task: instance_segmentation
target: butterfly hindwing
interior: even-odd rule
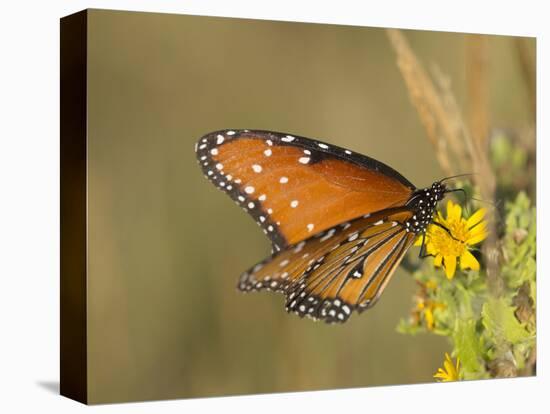
[[[402,258],[415,239],[415,235],[407,231],[404,222],[414,214],[406,208],[394,208],[367,215],[335,226],[296,244],[289,246],[242,275],[238,286],[241,291],[250,291],[266,289],[282,292],[286,297],[286,307],[288,311],[328,322],[345,322],[354,310],[361,311],[373,305],[379,297]]]
[[[303,137],[267,131],[225,130],[207,134],[197,142],[197,157],[206,177],[220,189],[224,191],[254,218],[272,242],[276,251],[298,243],[312,236],[363,215],[391,207],[405,204],[415,188],[412,184],[393,169],[373,159],[336,146]]]

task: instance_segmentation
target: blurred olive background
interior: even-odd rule
[[[283,297],[272,293],[239,294],[235,289],[239,274],[269,254],[269,242],[251,218],[203,177],[194,157],[194,143],[205,133],[222,128],[266,129],[314,137],[361,152],[393,166],[418,186],[427,186],[442,175],[395,63],[395,58],[383,29],[206,17],[93,10],[89,12],[89,112],[88,163],[89,293],[88,358],[89,394],[91,403],[120,401],[277,392],[429,382],[449,349],[444,339],[431,335],[414,337],[397,334],[395,328],[400,318],[409,314],[416,285],[404,270],[399,269],[376,307],[340,326],[330,326],[285,313]],[[527,99],[511,37],[490,36],[492,126],[517,127],[529,122]],[[452,79],[454,91],[463,106],[465,97],[464,34],[406,31],[411,45],[427,65],[436,62]]]

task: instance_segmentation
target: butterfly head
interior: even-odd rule
[[[432,184],[431,188],[431,192],[433,195],[434,207],[437,203],[437,202],[441,201],[445,195],[449,190],[448,190],[446,185],[441,181],[437,181]]]
[[[412,232],[416,234],[424,232],[433,219],[433,215],[438,202],[442,200],[448,190],[445,184],[441,182],[434,182],[432,186],[417,190],[409,200],[407,204],[414,212],[413,216],[405,222],[407,232]]]

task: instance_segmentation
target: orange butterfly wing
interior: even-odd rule
[[[403,257],[415,239],[415,234],[407,230],[404,224],[414,213],[405,207],[384,210],[341,224],[291,246],[267,259],[242,275],[238,287],[241,291],[271,290],[284,293],[286,297],[286,307],[288,311],[315,319],[321,319],[327,322],[346,322],[353,310],[360,312],[372,306],[377,301]]]
[[[206,177],[244,208],[257,222],[272,241],[276,251],[301,241],[341,223],[363,215],[394,206],[404,205],[415,189],[413,185],[393,169],[373,159],[342,148],[301,137],[265,131],[224,130],[211,133],[200,139],[196,148],[197,156]]]

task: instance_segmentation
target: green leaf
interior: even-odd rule
[[[482,349],[481,337],[476,331],[476,321],[473,319],[468,319],[456,318],[455,327],[453,335],[453,340],[457,356],[459,357],[466,377],[470,377],[472,376],[467,374],[473,374],[483,372],[484,368],[479,357],[481,355]]]
[[[501,273],[510,288],[514,290],[518,288],[526,282],[530,282],[535,279],[536,267],[536,211],[535,207],[531,207],[531,202],[525,193],[521,192],[517,196],[515,200],[506,204],[506,232],[503,242],[503,250],[504,260]]]
[[[487,302],[483,305],[482,312],[482,323],[495,344],[499,344],[504,340],[512,344],[517,344],[530,338],[530,333],[526,330],[525,326],[518,321],[514,314],[515,308],[509,304],[505,298],[489,298]]]

